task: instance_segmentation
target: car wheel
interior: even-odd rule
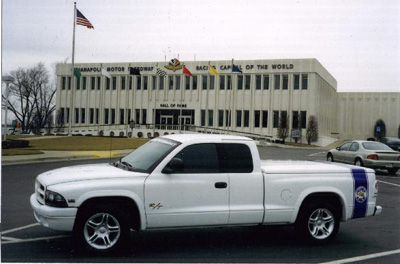
[[[356,158],[358,159],[355,159],[354,165],[361,167],[365,166],[364,165],[363,162],[360,158]]]
[[[91,208],[81,214],[78,220],[76,231],[76,235],[79,243],[88,251],[101,252],[108,252],[122,249],[129,236],[128,216],[120,210],[115,209],[110,206],[101,206],[103,207]]]
[[[316,202],[304,206],[300,212],[297,220],[295,226],[298,233],[307,241],[316,244],[322,244],[327,243],[333,240],[337,233],[339,229],[340,224],[339,213],[331,204],[327,203],[320,202]]]
[[[389,173],[389,174],[394,175],[396,174],[399,169],[397,168],[389,168],[387,169]]]
[[[327,161],[330,162],[334,162],[334,159],[332,154],[330,153],[328,153],[327,157]]]

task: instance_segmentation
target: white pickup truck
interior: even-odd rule
[[[132,229],[136,231],[169,228],[254,225],[280,225],[293,224],[306,240],[317,243],[324,243],[332,240],[338,231],[340,221],[381,214],[382,208],[376,205],[377,183],[373,170],[354,166],[321,162],[299,161],[261,161],[256,144],[249,138],[236,136],[187,134],[166,136],[153,139],[117,162],[110,164],[84,165],[61,168],[40,174],[36,179],[35,192],[30,199],[35,217],[40,224],[53,230],[74,231],[78,239],[87,249],[100,252],[114,250],[124,245]]]

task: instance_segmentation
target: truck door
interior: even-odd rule
[[[212,143],[188,145],[174,157],[183,161],[183,168],[177,171],[171,172],[161,168],[159,172],[155,170],[147,179],[145,183],[145,203],[148,228],[176,227],[193,226],[220,225],[224,225],[228,223],[229,213],[229,180],[228,173],[220,172],[219,165],[219,161],[216,144]]]

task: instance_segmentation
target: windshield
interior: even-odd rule
[[[181,143],[175,141],[167,139],[153,139],[121,159],[121,163],[127,166],[130,170],[142,172],[151,172],[166,155],[167,155]]]
[[[363,145],[363,147],[368,150],[388,150],[392,151],[392,149],[386,145],[378,142],[365,142],[361,144]]]

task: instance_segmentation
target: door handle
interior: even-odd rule
[[[215,188],[220,189],[227,188],[228,184],[225,182],[216,182],[215,184]]]

